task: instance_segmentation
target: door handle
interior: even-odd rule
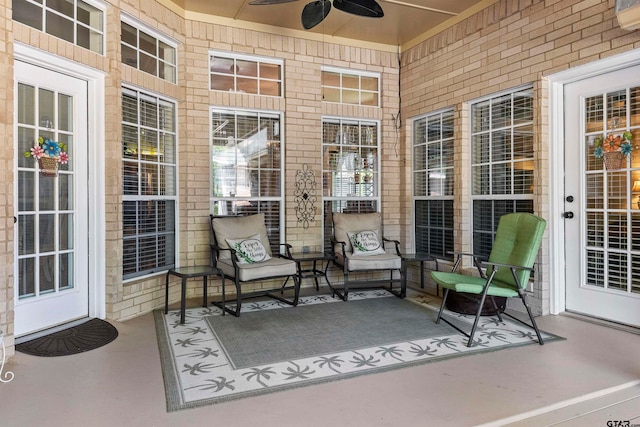
[[[570,211],[568,212],[566,212],[562,213],[563,218],[567,219],[571,219],[574,218],[574,213]]]

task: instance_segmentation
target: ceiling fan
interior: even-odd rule
[[[385,15],[380,5],[374,0],[333,0],[333,5],[336,9],[359,16],[381,18]],[[332,0],[316,0],[305,5],[301,18],[303,27],[308,30],[314,27],[324,20],[330,12],[332,4]],[[248,3],[251,5],[271,5],[292,2],[298,0],[253,0]]]

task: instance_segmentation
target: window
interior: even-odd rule
[[[211,148],[211,212],[215,215],[240,215],[264,213],[270,242],[274,253],[280,253],[279,244],[285,240],[281,224],[284,200],[282,194],[282,159],[283,153],[281,129],[281,113],[270,112],[212,109],[211,116],[212,135]]]
[[[123,87],[122,101],[123,167],[123,278],[128,279],[159,271],[167,270],[175,265],[177,192],[176,187],[176,106],[174,102],[143,92]]]
[[[474,253],[488,257],[492,244],[499,219],[504,214],[512,212],[533,212],[534,157],[533,148],[533,89],[528,87],[473,103],[471,107],[472,169],[473,233],[473,245]]]
[[[358,72],[351,70],[344,70],[328,67],[322,67],[322,91],[323,101],[347,104],[378,107],[380,104],[379,96],[380,90],[379,83],[380,79],[379,74],[362,72]]]
[[[357,212],[377,212],[379,202],[379,138],[378,123],[353,119],[324,118],[322,132],[323,168],[322,175],[323,179],[324,241],[325,248],[329,248],[332,231],[332,212],[338,212],[350,213]]]
[[[447,110],[415,119],[413,123],[413,157],[415,228],[415,252],[422,252],[444,257],[450,257],[449,252],[453,250],[453,165],[453,127],[454,121],[453,110]]]
[[[138,23],[127,17],[123,17],[121,23],[121,61],[125,64],[175,84],[176,82],[176,43],[165,37],[154,34],[153,30],[149,29],[142,30],[144,24]]]
[[[79,0],[49,1],[13,0],[13,20],[24,24],[69,42],[100,54],[104,54],[104,4],[95,5]]]
[[[210,90],[225,91],[272,96],[283,96],[283,82],[282,78],[283,60],[216,52],[210,52]]]

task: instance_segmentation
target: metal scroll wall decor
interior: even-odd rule
[[[317,208],[315,204],[317,200],[316,193],[316,182],[314,172],[309,168],[308,164],[303,164],[301,170],[297,170],[295,181],[296,188],[294,194],[297,205],[295,209],[298,222],[301,223],[304,229],[308,229],[310,222],[315,220],[315,216],[317,212]]]
[[[2,357],[0,361],[0,382],[7,383],[13,380],[14,376],[13,372],[7,371],[3,374],[3,371],[5,363],[6,350],[4,342],[4,336],[3,331],[0,331],[0,350],[2,354]]]

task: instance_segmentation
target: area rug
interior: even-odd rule
[[[538,344],[533,331],[504,317],[501,323],[497,317],[483,317],[475,338],[478,344],[471,348],[466,347],[467,339],[444,322],[435,325],[438,299],[423,295],[399,299],[383,291],[351,292],[348,303],[325,295],[302,297],[296,308],[271,300],[244,304],[241,317],[222,316],[220,310],[214,307],[187,309],[185,325],[179,324],[179,311],[170,311],[166,316],[162,310],[155,310],[156,329],[164,379],[168,412],[190,408],[297,387],[483,352],[530,344]],[[449,312],[463,328],[470,328],[473,317]],[[543,332],[544,341],[552,341],[560,337]]]
[[[76,354],[92,350],[108,344],[117,338],[118,332],[116,328],[108,322],[95,318],[75,326],[19,344],[15,346],[16,350],[20,352],[36,356],[52,357]]]

